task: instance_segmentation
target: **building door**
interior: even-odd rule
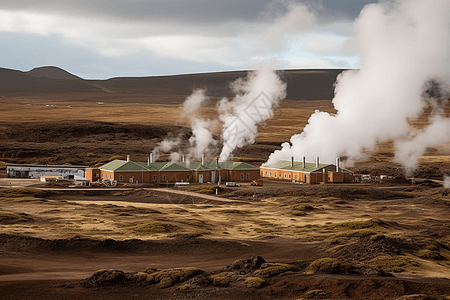
[[[305,183],[308,183],[309,175],[305,175]]]
[[[211,174],[211,183],[215,183],[215,171],[212,171]]]
[[[199,174],[199,181],[197,182],[202,183],[203,183],[203,174]]]

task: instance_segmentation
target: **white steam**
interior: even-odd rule
[[[450,176],[449,176],[445,174],[444,176],[444,180],[443,184],[445,189],[449,189],[450,187]]]
[[[153,151],[156,160],[161,151],[165,153],[171,152],[170,157],[170,161],[181,161],[184,152],[187,152],[187,158],[188,163],[192,159],[200,158],[202,154],[207,154],[217,143],[214,139],[212,133],[208,130],[211,126],[211,120],[203,120],[199,118],[201,108],[208,100],[204,89],[197,89],[187,98],[183,104],[180,118],[184,118],[188,119],[191,125],[192,135],[189,139],[189,146],[187,150],[185,145],[183,145],[181,137],[175,139],[171,138],[167,138],[158,144]]]
[[[363,9],[355,23],[355,36],[362,55],[361,67],[360,71],[349,71],[341,73],[337,79],[333,104],[338,113],[334,114],[317,111],[312,115],[302,133],[292,136],[290,142],[282,144],[282,149],[271,154],[267,163],[272,163],[282,159],[288,159],[293,156],[299,158],[303,156],[311,158],[320,156],[322,161],[333,162],[336,157],[347,156],[351,160],[363,158],[365,150],[374,150],[378,141],[403,138],[407,137],[410,131],[408,120],[418,117],[429,103],[421,94],[424,83],[432,78],[448,79],[450,71],[450,2],[445,0],[403,0],[392,2],[382,2],[368,5]],[[428,145],[449,142],[449,120],[443,117],[432,117],[430,126],[424,130],[397,144],[396,159],[404,165],[415,167],[417,158]]]
[[[274,108],[278,106],[279,101],[286,96],[286,85],[273,70],[266,68],[249,73],[246,79],[241,78],[230,84],[236,96],[231,100],[224,98],[217,104],[219,119],[223,124],[221,141],[215,140],[211,128],[217,127],[217,121],[200,119],[200,109],[208,100],[204,90],[197,90],[184,101],[180,118],[188,118],[191,125],[192,135],[189,139],[189,144],[184,149],[180,138],[172,138],[164,139],[153,151],[156,158],[160,153],[172,151],[170,156],[172,161],[178,161],[182,158],[181,150],[188,154],[185,160],[188,165],[191,159],[197,159],[204,155],[208,156],[217,155],[218,146],[222,141],[220,158],[221,162],[227,160],[234,149],[253,143],[258,134],[257,125],[272,117],[274,113]]]
[[[253,143],[258,134],[257,125],[264,121],[273,117],[274,112],[274,108],[278,106],[279,101],[283,99],[286,95],[286,85],[274,71],[267,68],[249,73],[247,79],[238,79],[230,85],[236,95],[231,101],[224,97],[217,105],[220,116],[220,120],[225,124],[222,133],[223,145],[219,160],[223,161],[227,160],[234,149]]]

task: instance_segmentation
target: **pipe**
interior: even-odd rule
[[[206,164],[205,163],[205,156],[203,153],[201,159],[202,157],[202,165]]]
[[[294,158],[292,155],[291,160],[291,168],[294,168]]]
[[[303,156],[303,163],[302,166],[304,170],[306,167],[306,158],[307,157]]]
[[[182,155],[182,162],[185,163],[185,155]]]
[[[320,163],[319,162],[319,156],[317,156],[316,159],[316,168],[319,168]]]
[[[153,163],[153,153],[150,153],[149,158],[150,156],[150,163]]]
[[[127,155],[127,162],[131,161],[130,160],[130,155]]]
[[[338,174],[339,170],[339,158],[336,158],[336,171]]]

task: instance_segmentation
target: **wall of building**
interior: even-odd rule
[[[85,177],[85,168],[78,168],[63,166],[59,166],[53,165],[49,166],[17,165],[8,165],[6,168],[6,178],[34,178],[38,179],[42,176],[61,176],[66,177],[70,176],[75,176]]]

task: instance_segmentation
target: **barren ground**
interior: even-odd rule
[[[190,187],[184,195],[170,193],[147,186],[121,186],[129,190],[73,190],[45,191],[14,189],[0,189],[0,287],[3,299],[131,299],[150,296],[160,299],[293,299],[303,298],[328,299],[396,299],[404,295],[423,294],[439,299],[450,297],[450,221],[450,197],[442,195],[443,189],[440,184],[427,179],[441,180],[444,173],[450,170],[448,145],[428,150],[415,177],[425,178],[413,185],[402,177],[401,169],[392,162],[392,143],[384,143],[366,160],[355,164],[355,172],[398,176],[396,181],[374,184],[333,185],[299,185],[266,181],[264,187],[253,188],[247,185],[236,188],[221,187],[218,196],[231,201],[215,201],[202,195],[212,193],[212,186]],[[69,103],[52,99],[57,106],[53,108],[44,107],[42,97],[37,99],[18,97],[5,98],[0,111],[0,154],[2,163],[42,163],[94,165],[103,163],[113,156],[130,154],[134,160],[145,160],[148,152],[169,132],[183,132],[189,136],[186,120],[178,120],[179,105],[106,103],[102,105],[73,101]],[[268,155],[293,134],[301,132],[310,114],[316,109],[334,112],[330,101],[285,101],[277,112],[277,118],[266,123],[256,144],[240,150],[236,155],[256,165],[264,162]],[[309,265],[321,258],[336,259],[322,261],[322,268],[315,270]],[[1,179],[0,186],[19,185],[17,181]],[[214,119],[214,106],[205,108],[204,114]],[[426,113],[421,119],[412,121],[418,128],[426,123]],[[255,256],[260,256],[271,265],[261,265]],[[259,282],[254,277],[264,281],[260,288],[248,287]],[[182,268],[175,273],[172,268]]]

